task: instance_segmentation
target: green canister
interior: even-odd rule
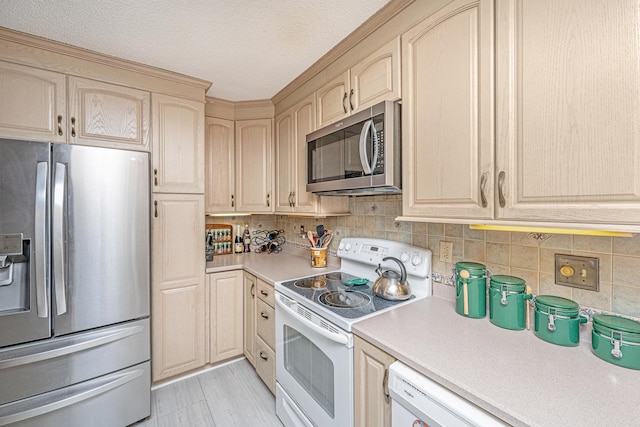
[[[525,328],[526,324],[526,305],[533,295],[526,293],[526,282],[522,279],[518,277],[506,275],[494,275],[490,277],[489,296],[490,320],[495,325],[506,329],[517,330],[521,330]]]
[[[571,300],[557,296],[545,295],[538,295],[535,300],[535,316],[534,314],[535,327],[534,332],[536,336],[548,342],[559,345],[566,346],[577,346],[579,343],[579,324],[587,322],[587,318],[579,315],[579,307],[577,303]]]
[[[600,314],[593,316],[592,345],[592,350],[595,355],[608,362],[627,368],[640,370],[640,322],[618,316]]]
[[[478,263],[465,261],[456,263],[456,312],[464,316],[472,318],[482,318],[486,316],[486,269],[485,265]]]

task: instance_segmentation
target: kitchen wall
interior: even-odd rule
[[[315,230],[316,225],[321,224],[335,232],[330,249],[336,250],[340,240],[345,237],[375,237],[399,241],[430,249],[433,253],[433,271],[449,277],[455,262],[463,260],[484,263],[493,274],[508,274],[523,278],[533,287],[534,294],[552,294],[572,299],[582,306],[640,318],[640,233],[629,237],[601,237],[574,235],[551,235],[545,240],[539,240],[529,233],[471,230],[467,225],[399,222],[394,220],[402,211],[401,195],[388,196],[351,197],[349,202],[352,215],[317,219],[293,217],[282,215],[262,215],[243,217],[208,218],[207,222],[238,224],[249,222],[251,230],[276,228],[285,230],[287,241],[306,246],[306,240],[299,236],[300,225],[304,226],[305,230]],[[554,257],[555,253],[580,255],[600,258],[600,290],[596,292],[562,286],[554,285]],[[442,240],[453,242],[453,264],[439,262],[439,245]]]

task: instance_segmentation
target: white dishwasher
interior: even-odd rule
[[[389,392],[392,398],[392,427],[447,427],[470,426],[484,427],[495,426],[510,426],[499,419],[449,390],[400,362],[396,361],[389,368]]]

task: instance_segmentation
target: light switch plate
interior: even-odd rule
[[[555,254],[555,283],[559,285],[574,287],[594,291],[599,291],[599,258],[577,256],[573,255]]]

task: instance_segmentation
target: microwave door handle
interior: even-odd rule
[[[359,144],[360,159],[363,170],[365,175],[370,175],[372,172],[370,164],[367,156],[366,149],[366,144],[368,137],[369,131],[373,125],[373,120],[368,120],[366,124],[363,127],[360,135]]]
[[[65,272],[65,256],[64,233],[64,209],[66,166],[61,163],[57,163],[55,173],[53,208],[53,242],[52,246],[53,252],[54,276],[54,286],[56,299],[57,315],[61,315],[67,312],[66,295]]]
[[[374,126],[373,120],[370,121],[370,126],[372,131],[373,137],[373,153],[372,160],[370,166],[371,174],[373,174],[376,165],[378,160],[379,150],[379,138]]]
[[[36,296],[37,316],[41,318],[46,318],[49,316],[48,309],[49,304],[48,299],[46,272],[46,248],[47,242],[46,231],[47,214],[46,216],[47,202],[47,186],[48,166],[48,162],[40,162],[37,164],[36,187],[35,212],[35,244]]]

